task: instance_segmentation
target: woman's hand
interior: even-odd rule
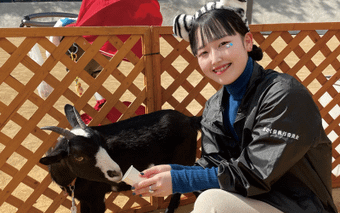
[[[155,166],[143,171],[141,176],[148,179],[146,179],[132,186],[135,188],[134,193],[136,195],[148,196],[163,197],[172,194],[172,184],[171,175],[170,171],[171,169],[170,165],[158,165],[160,166]]]

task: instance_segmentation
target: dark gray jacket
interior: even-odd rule
[[[228,99],[228,93],[221,89],[207,101],[203,114],[202,125],[202,157],[197,163],[204,167],[218,166],[218,175],[220,187],[225,190],[263,201],[270,204],[284,212],[337,212],[332,198],[331,173],[332,143],[327,137],[322,126],[320,113],[307,89],[292,76],[276,72],[272,70],[265,70],[255,62],[253,73],[238,111],[234,125],[239,141],[236,141],[223,125],[224,101]]]

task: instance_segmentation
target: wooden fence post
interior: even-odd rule
[[[151,27],[147,30],[142,38],[143,52],[144,61],[145,65],[145,72],[144,83],[146,86],[146,113],[149,113],[155,111],[155,104],[154,89],[153,69],[152,54],[152,50]]]
[[[161,58],[160,51],[160,35],[159,28],[151,27],[151,31],[152,59],[152,64],[153,70],[152,68],[153,73],[154,93],[154,98],[155,110],[161,110],[162,106],[162,97],[161,76],[161,69],[160,56]]]

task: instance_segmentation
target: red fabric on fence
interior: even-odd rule
[[[163,19],[162,15],[160,11],[160,6],[157,0],[83,0],[76,23],[68,25],[67,27],[73,26],[161,26]],[[112,57],[117,51],[115,47],[107,41],[101,49],[104,55]],[[141,40],[139,40],[137,44],[131,49],[138,57],[142,57],[142,49]],[[91,43],[95,40],[96,36],[86,35],[85,38]],[[123,41],[128,39],[130,35],[117,36]]]
[[[120,117],[123,114],[115,108],[113,107],[106,117],[108,119],[113,123],[117,121]],[[106,101],[107,100],[103,99],[98,101],[97,101],[95,106],[94,109],[98,111],[100,110],[103,105]],[[87,124],[92,120],[92,117],[85,113],[81,115],[82,120]],[[137,115],[141,115],[145,114],[145,107],[143,106],[139,106],[135,113]],[[123,103],[127,106],[128,106],[132,103],[130,102],[124,101]]]

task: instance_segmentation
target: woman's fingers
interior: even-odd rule
[[[158,166],[154,166],[141,172],[141,177],[145,178],[149,178],[157,174],[162,172],[169,171],[171,170],[171,166],[169,165],[156,165]]]
[[[161,197],[165,196],[162,194],[164,194],[162,189],[161,188],[157,188],[156,185],[151,185],[147,187],[145,187],[143,188],[137,191],[137,190],[134,192],[136,196],[138,194],[143,197],[148,197],[152,196],[157,197]]]
[[[133,188],[133,193],[134,195],[149,196],[154,196],[155,192],[157,191],[156,186],[157,185],[153,184],[149,181],[145,180],[146,181],[141,181],[141,182],[134,185]]]

